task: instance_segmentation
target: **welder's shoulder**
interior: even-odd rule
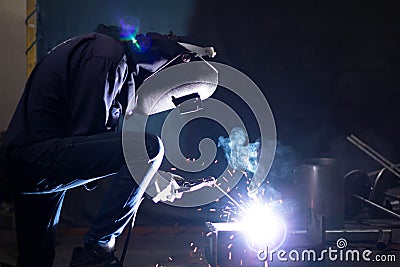
[[[106,35],[99,33],[93,33],[95,38],[94,42],[95,44],[93,52],[93,55],[101,57],[110,58],[113,62],[118,63],[121,59],[124,54],[124,49],[122,45],[116,40]]]

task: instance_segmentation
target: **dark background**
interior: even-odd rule
[[[62,0],[45,1],[38,1],[39,14],[38,25],[38,48],[39,58],[58,43],[75,35],[92,31],[98,23],[114,24],[123,16],[131,15],[140,19],[142,32],[153,31],[166,33],[172,30],[179,35],[186,35],[207,45],[213,45],[218,52],[217,61],[231,65],[248,75],[262,90],[268,100],[275,117],[279,144],[277,157],[273,166],[273,174],[277,177],[282,176],[303,159],[313,157],[336,157],[340,162],[343,173],[353,169],[373,170],[379,166],[346,140],[346,136],[354,134],[393,162],[399,162],[399,129],[398,120],[400,93],[399,63],[400,55],[400,22],[398,1],[369,1],[363,0],[313,1],[309,0],[297,1],[282,0],[278,1],[213,1],[209,0],[171,1],[94,1]],[[156,206],[146,200],[138,217],[138,224],[168,224],[197,222],[207,219],[211,215],[192,209],[173,208],[162,204]],[[69,191],[64,210],[64,222],[71,224],[85,224],[101,198],[104,187],[89,193],[79,189]]]

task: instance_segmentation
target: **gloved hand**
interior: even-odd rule
[[[180,199],[182,197],[183,193],[184,192],[178,192],[178,190],[180,187],[174,179],[171,179],[171,180],[168,186],[161,191],[152,199],[154,201],[152,202],[158,203],[159,201],[168,202],[166,201],[172,202],[176,199]]]
[[[165,201],[172,202],[178,199],[182,198],[183,193],[193,192],[201,189],[204,187],[212,187],[216,184],[217,180],[213,177],[206,178],[200,179],[190,182],[186,181],[185,179],[178,175],[169,172],[159,171],[158,172],[165,180],[169,180],[169,184],[165,188],[161,190],[160,187],[160,183],[157,181],[155,181],[155,185],[157,194],[152,200],[156,203],[160,201],[167,202]]]
[[[172,202],[176,199],[180,199],[182,197],[183,193],[178,191],[181,187],[177,182],[181,183],[186,180],[185,179],[178,175],[169,172],[161,171],[159,170],[158,172],[164,179],[168,181],[169,179],[169,183],[164,189],[160,189],[159,184],[156,180],[155,182],[156,186],[157,194],[156,196],[152,198],[153,202],[157,203],[160,201],[166,202],[167,201]]]

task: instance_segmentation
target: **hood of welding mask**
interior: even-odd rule
[[[182,63],[164,67],[147,78],[142,84],[136,92],[137,100],[135,103],[130,103],[128,107],[128,112],[131,110],[141,114],[151,115],[178,107],[181,114],[191,113],[203,109],[202,101],[210,97],[216,90],[218,83],[218,72],[213,65],[208,62],[200,60],[186,63]]]
[[[108,35],[121,42],[123,46],[128,59],[128,67],[131,73],[137,76],[142,72],[146,73],[146,77],[138,82],[137,85],[141,85],[137,93],[137,101],[131,105],[131,109],[146,115],[150,115],[178,107],[180,108],[181,113],[193,112],[202,108],[201,101],[211,96],[216,89],[218,81],[218,73],[216,69],[203,58],[208,57],[214,57],[216,54],[212,47],[201,47],[194,44],[189,38],[175,35],[171,33],[167,35],[151,32],[144,35],[136,35],[135,38],[124,38],[125,33],[123,29],[119,27],[100,24],[95,31]]]
[[[203,109],[202,101],[211,96],[217,88],[218,80],[218,72],[213,65],[205,60],[205,58],[213,58],[216,54],[213,47],[202,47],[186,42],[180,37],[179,39],[175,37],[173,44],[180,46],[180,48],[175,50],[171,49],[170,51],[178,52],[177,56],[171,53],[168,55],[175,56],[158,67],[156,71],[144,80],[137,93],[138,99],[136,103],[136,111],[143,114],[150,115],[172,109],[178,107],[181,114],[185,114]],[[150,34],[153,40],[160,41],[160,35]],[[170,48],[174,47],[171,43]]]

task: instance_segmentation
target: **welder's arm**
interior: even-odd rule
[[[87,135],[106,131],[112,123],[109,119],[112,119],[112,109],[116,96],[120,91],[127,77],[127,71],[126,57],[124,56],[118,65],[114,66],[113,62],[109,59],[101,57],[93,57],[87,60],[80,70],[80,74],[76,80],[72,91],[69,109],[70,115],[70,121],[68,127],[71,135]]]

